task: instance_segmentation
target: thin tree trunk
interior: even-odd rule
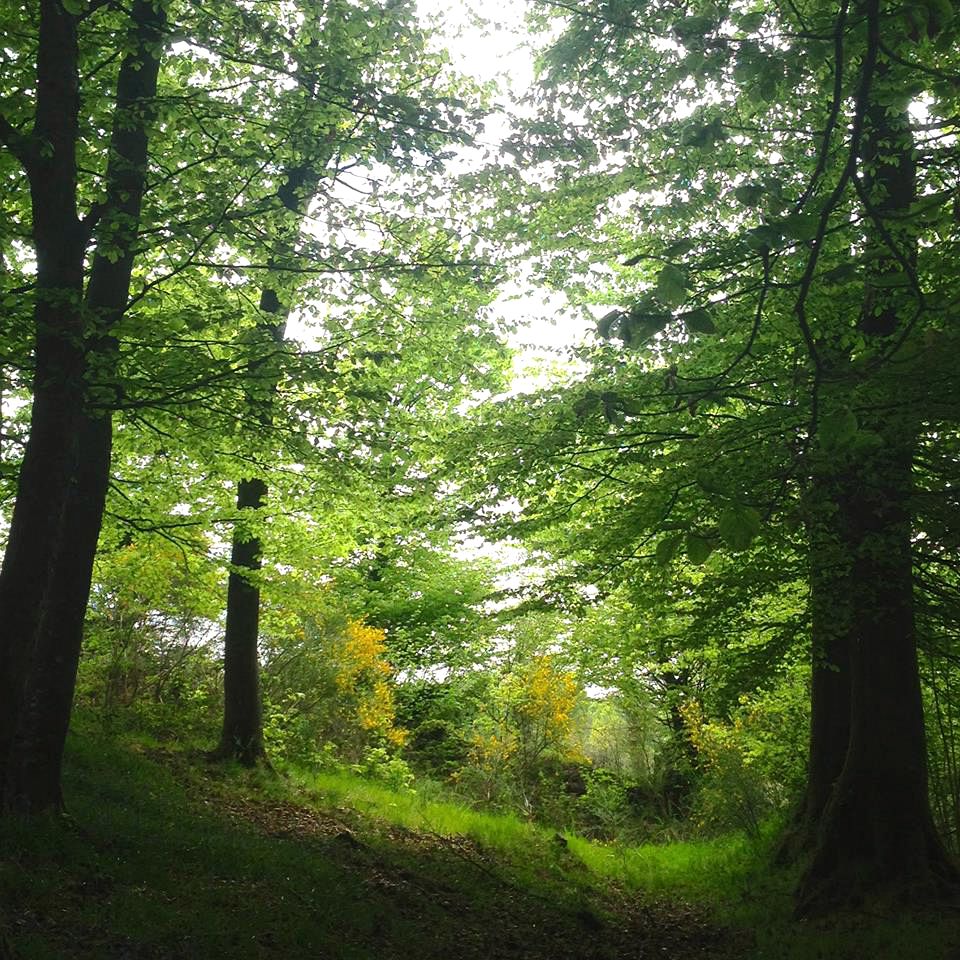
[[[262,539],[243,516],[246,511],[259,511],[266,503],[267,485],[260,477],[241,480],[238,485],[237,508],[240,515],[233,532],[224,641],[224,713],[219,745],[209,756],[215,760],[235,759],[248,766],[266,760],[262,724],[262,708],[259,673],[259,627],[260,593],[257,577],[262,561]],[[299,235],[300,223],[319,180],[319,163],[290,169],[278,192],[280,201],[296,218],[295,235]],[[273,398],[279,378],[265,364],[267,358],[257,358],[248,365],[247,376],[251,381],[261,380],[256,386],[260,399],[250,398],[249,402],[254,422],[265,431],[273,426]],[[267,350],[279,350],[284,339],[288,307],[283,305],[276,291],[268,287],[262,291],[259,307],[262,319],[259,325]],[[284,237],[284,244],[292,248],[294,237]]]
[[[224,639],[224,712],[220,741],[211,759],[234,759],[250,767],[266,759],[262,723],[262,709],[259,673],[259,630],[260,590],[256,578],[262,562],[262,540],[255,527],[251,529],[243,513],[260,510],[265,504],[268,490],[266,483],[258,477],[239,481],[237,497],[238,518],[233,530]],[[276,346],[282,345],[285,329],[285,313],[274,291],[267,289],[261,293],[260,308],[263,314],[281,317],[275,324],[261,323],[262,327]],[[259,404],[256,421],[267,430],[273,425],[269,399]],[[248,377],[262,376],[263,361],[253,361],[247,372]],[[275,375],[266,386],[268,395],[276,389]],[[256,514],[249,521],[256,525]]]
[[[226,624],[224,647],[224,716],[220,743],[214,757],[225,759],[236,759],[247,765],[253,765],[265,758],[262,727],[258,649],[260,594],[254,577],[261,564],[261,539],[243,529],[239,521],[234,528],[228,586]],[[258,510],[264,505],[267,489],[265,483],[259,479],[241,480],[238,486],[237,506],[239,511]]]

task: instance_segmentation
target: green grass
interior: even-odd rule
[[[565,957],[607,960],[636,955],[729,960],[959,960],[960,924],[956,915],[876,916],[867,911],[803,924],[791,920],[793,875],[769,869],[770,837],[750,843],[742,837],[635,847],[599,844],[524,822],[349,775],[286,770],[280,775],[207,765],[194,754],[163,748],[138,734],[115,740],[82,725],[69,744],[65,788],[71,819],[0,820],[0,923],[19,960],[285,958],[397,958]]]
[[[366,945],[383,920],[397,927],[397,939],[414,939],[416,930],[403,930],[404,918],[370,896],[359,879],[297,844],[268,839],[192,808],[187,793],[164,768],[127,752],[73,739],[66,787],[73,820],[9,821],[3,822],[0,897],[9,918],[19,918],[13,930],[19,958],[47,958],[140,956],[146,943],[148,956],[221,958],[263,955],[305,955],[308,947],[342,958],[370,956]],[[304,909],[284,909],[284,924],[273,922],[278,909],[300,903]],[[330,942],[334,918],[341,930],[336,943]]]
[[[312,773],[291,770],[293,780],[319,800],[330,805],[345,804],[357,810],[410,829],[424,831],[444,836],[466,836],[505,852],[521,852],[531,844],[539,846],[554,836],[555,832],[510,815],[479,811],[451,801],[433,800],[414,790],[393,790],[379,783],[346,773]]]
[[[890,916],[871,912],[871,907],[819,921],[801,922],[793,920],[793,891],[798,871],[770,868],[778,825],[770,824],[762,837],[751,839],[741,834],[697,841],[631,847],[597,843],[569,833],[563,835],[569,854],[583,864],[588,874],[567,870],[562,881],[580,887],[608,887],[706,904],[719,921],[742,933],[751,944],[744,958],[767,960],[960,960],[960,915],[936,910],[913,916]],[[451,802],[427,800],[413,792],[398,792],[352,775],[292,771],[293,781],[320,804],[344,805],[405,827],[450,836],[468,837],[518,863],[531,863],[531,851],[542,860],[556,855],[556,832],[512,817],[476,811]]]
[[[567,836],[570,848],[595,875],[631,888],[664,895],[680,895],[691,898],[721,902],[732,888],[741,886],[748,881],[750,873],[758,866],[757,861],[765,856],[765,847],[738,835],[709,840],[633,847],[599,845],[572,835]]]

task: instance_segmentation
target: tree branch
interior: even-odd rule
[[[36,145],[32,137],[24,134],[9,122],[7,118],[0,113],[0,141],[21,164],[29,176],[33,172],[36,156]]]

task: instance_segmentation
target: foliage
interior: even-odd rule
[[[408,731],[396,725],[392,667],[385,657],[385,631],[337,614],[335,609],[322,613],[316,608],[296,614],[291,610],[279,611],[267,629],[275,650],[264,668],[265,734],[269,748],[278,755],[323,763],[332,754],[348,762],[378,764],[370,751],[389,746],[392,754],[407,741]]]
[[[512,803],[531,815],[541,806],[545,796],[562,786],[562,768],[581,759],[573,738],[573,713],[582,692],[575,676],[548,654],[540,654],[518,664],[493,685],[473,724],[467,765],[454,775],[457,785],[488,803]]]
[[[621,633],[590,629],[592,666],[656,689],[678,756],[684,754],[684,735],[697,741],[701,802],[713,783],[718,817],[757,831],[772,782],[797,787],[796,739],[751,732],[750,697],[762,708],[802,717],[791,686],[820,698],[826,685],[805,682],[795,665],[808,657],[815,677],[830,669],[852,674],[855,696],[834,707],[851,721],[847,762],[826,776],[817,762],[808,766],[819,798],[842,776],[844,802],[818,806],[809,816],[833,824],[809,836],[818,853],[808,876],[828,876],[834,907],[865,874],[894,886],[887,858],[912,848],[914,869],[956,882],[956,870],[939,851],[927,810],[914,622],[921,604],[937,610],[954,591],[940,546],[926,547],[925,526],[946,533],[939,511],[953,478],[931,449],[957,420],[957,384],[930,348],[956,342],[957,261],[931,253],[955,245],[957,164],[954,130],[957,19],[937,16],[905,29],[902,8],[882,3],[745,8],[723,4],[620,3],[606,9],[546,2],[532,16],[548,39],[539,59],[540,77],[509,142],[509,158],[484,174],[500,188],[497,223],[537,281],[566,295],[568,317],[588,327],[564,376],[533,393],[481,408],[462,442],[489,453],[464,484],[492,535],[524,537],[541,572],[528,600],[576,612],[595,600],[634,621]],[[863,817],[889,825],[858,849],[851,839]],[[811,742],[815,755],[825,739],[814,723]],[[824,653],[834,632],[842,650]],[[911,814],[893,809],[909,795]]]
[[[204,543],[197,541],[192,553],[156,537],[145,537],[136,542],[98,553],[95,585],[87,616],[87,633],[80,670],[77,695],[80,703],[94,705],[105,716],[125,707],[166,704],[189,715],[209,709],[218,689],[218,672],[213,659],[213,643],[219,630],[221,571],[204,556]]]
[[[957,754],[957,745],[960,738],[960,691],[957,686],[960,680],[956,666],[953,662],[931,658],[926,665],[925,705],[928,718],[929,771],[933,812],[941,833],[955,857],[960,850],[960,765]]]
[[[409,679],[431,671],[462,671],[484,661],[496,623],[482,611],[482,603],[493,591],[493,573],[489,562],[460,556],[449,536],[447,507],[439,506],[431,517],[429,507],[418,496],[419,513],[415,522],[420,529],[398,530],[391,534],[381,529],[371,541],[359,544],[348,556],[331,564],[330,574],[334,588],[355,614],[386,630],[390,661]]]
[[[694,814],[702,828],[714,831],[741,829],[751,836],[758,836],[761,824],[772,808],[765,784],[744,753],[737,721],[729,729],[725,725],[706,722],[696,703],[692,701],[685,705],[683,715],[704,773],[697,791]]]

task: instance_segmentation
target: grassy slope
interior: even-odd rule
[[[675,958],[848,958],[940,960],[955,957],[958,921],[923,918],[892,923],[859,915],[818,925],[789,924],[788,877],[769,878],[747,847],[738,843],[687,844],[619,852],[569,837],[564,841],[516,820],[483,815],[340,776],[275,778],[209,766],[184,754],[103,740],[88,730],[71,738],[66,786],[71,821],[0,822],[0,921],[15,958],[119,958],[291,958],[614,958],[664,956]],[[690,902],[708,902],[727,919],[725,927]]]

